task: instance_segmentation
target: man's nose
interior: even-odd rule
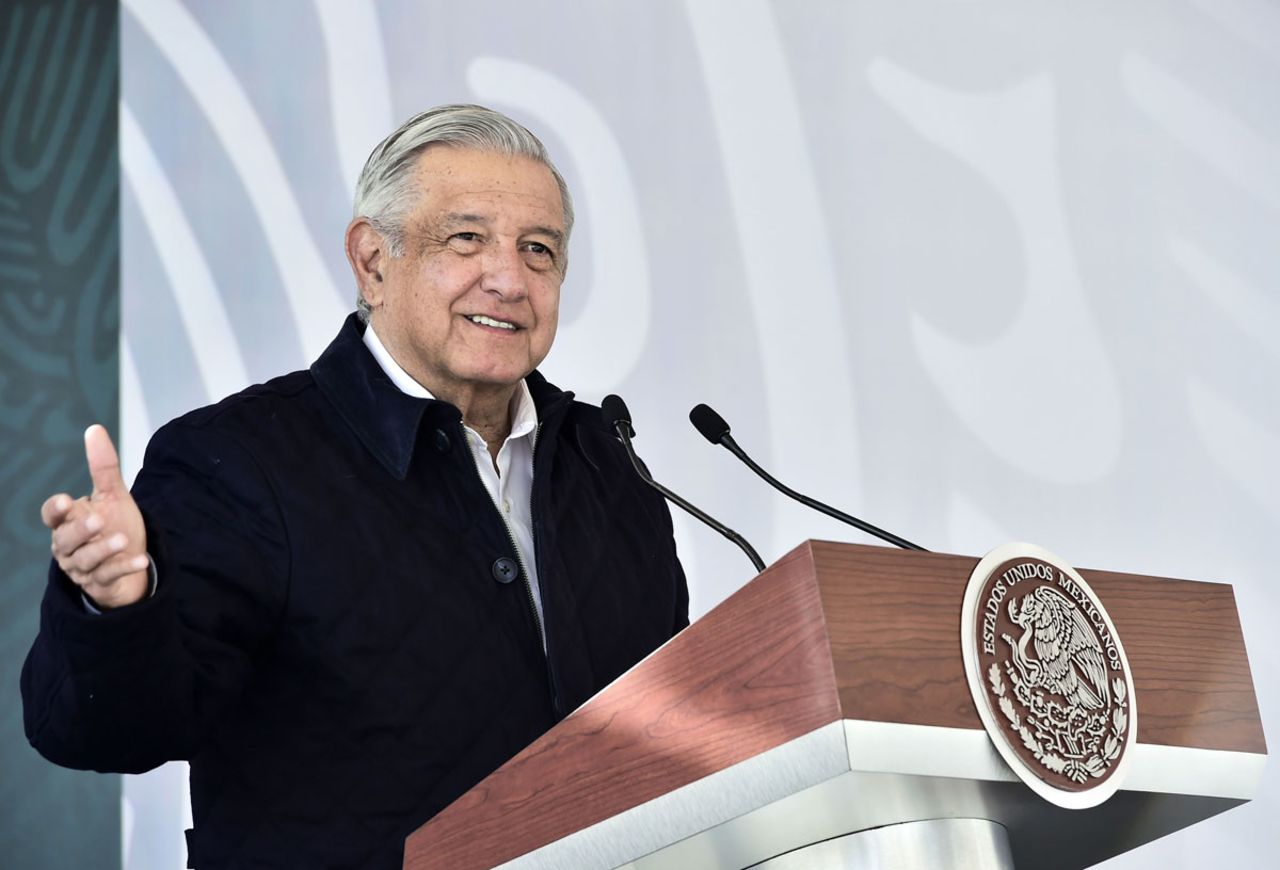
[[[481,285],[483,290],[495,293],[509,301],[518,300],[527,295],[526,269],[520,252],[515,244],[492,244],[484,251],[483,270]]]

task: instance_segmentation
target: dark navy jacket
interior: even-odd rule
[[[144,514],[161,585],[150,600],[98,616],[85,612],[75,586],[54,567],[43,603],[40,631],[21,674],[26,731],[34,747],[59,765],[104,771],[141,772],[173,759],[189,759],[195,828],[188,838],[193,867],[399,867],[405,836],[687,624],[687,594],[665,503],[639,481],[596,408],[576,402],[534,373],[528,380],[541,422],[534,455],[533,520],[547,643],[544,656],[525,579],[510,581],[494,563],[518,559],[509,535],[475,468],[455,406],[406,396],[390,382],[364,346],[355,316],[310,370],[287,375],[176,419],[155,434],[133,491]]]

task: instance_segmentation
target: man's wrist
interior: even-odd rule
[[[147,567],[148,577],[148,589],[145,595],[137,601],[131,603],[135,604],[153,598],[158,588],[158,572],[156,568],[155,561],[148,552],[148,563]],[[94,615],[102,615],[104,611],[81,589],[82,603],[87,611]]]

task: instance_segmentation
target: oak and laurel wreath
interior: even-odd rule
[[[1115,678],[1112,686],[1118,706],[1112,711],[1110,728],[1101,753],[1094,752],[1085,760],[1064,758],[1044,745],[1022,720],[1006,692],[1001,669],[993,662],[987,672],[993,694],[997,696],[999,708],[1008,721],[1011,729],[1018,733],[1024,746],[1034,755],[1035,759],[1054,773],[1065,776],[1075,782],[1082,783],[1089,778],[1102,776],[1118,756],[1128,725],[1126,706],[1127,685],[1123,679]],[[1010,677],[1016,680],[1016,676],[1011,672]]]

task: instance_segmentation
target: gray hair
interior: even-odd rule
[[[559,188],[564,215],[566,244],[573,225],[573,206],[568,188],[541,141],[523,126],[503,114],[478,105],[457,104],[436,107],[413,116],[379,144],[368,157],[357,183],[352,217],[366,219],[387,240],[387,253],[395,258],[404,254],[404,219],[411,209],[418,194],[413,169],[421,153],[429,146],[436,144],[530,158],[543,164],[550,170]],[[371,309],[357,289],[357,309],[361,319],[367,322]]]

